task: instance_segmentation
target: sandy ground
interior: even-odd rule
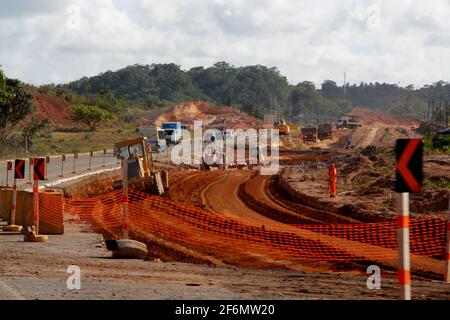
[[[101,240],[99,235],[85,231],[78,225],[68,224],[64,236],[51,236],[46,244],[24,243],[21,235],[0,233],[0,300],[9,299],[187,299],[215,299],[219,300],[236,299],[398,299],[398,289],[395,278],[382,274],[382,290],[369,290],[366,285],[367,278],[363,276],[352,276],[339,274],[314,273],[280,270],[250,270],[228,267],[217,267],[177,263],[168,263],[131,260],[113,260],[105,249],[95,247]],[[413,284],[413,299],[448,299],[450,295],[450,287],[439,282],[415,280]],[[69,265],[78,265],[81,269],[81,290],[68,290],[66,284],[69,274],[65,272]]]

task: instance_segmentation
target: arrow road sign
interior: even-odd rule
[[[24,179],[25,177],[25,160],[16,159],[15,162],[15,169],[14,178],[17,179]]]
[[[423,182],[423,143],[422,139],[398,139],[395,146],[397,164],[396,165],[396,176],[395,191],[400,193],[413,192],[415,193],[420,192]]]
[[[45,158],[34,158],[34,180],[45,180]]]

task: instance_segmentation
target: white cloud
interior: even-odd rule
[[[64,82],[137,63],[161,63],[174,62],[186,69],[198,65],[210,65],[217,61],[226,61],[236,65],[260,64],[278,67],[291,83],[307,80],[317,83],[330,78],[341,84],[344,71],[351,82],[372,81],[421,85],[439,80],[447,80],[450,73],[450,19],[450,0],[434,0],[433,5],[419,0],[390,1],[386,0],[363,1],[359,0],[336,1],[330,0],[303,1],[295,0],[211,0],[174,1],[144,0],[64,0],[57,1],[41,0],[27,1],[2,2],[0,17],[0,64],[9,76],[38,84],[52,82]],[[79,17],[74,15],[73,6],[79,7]]]

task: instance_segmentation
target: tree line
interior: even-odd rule
[[[204,100],[215,104],[240,107],[244,111],[257,117],[262,118],[267,113],[278,111],[278,115],[290,121],[300,122],[347,112],[354,107],[364,107],[397,115],[413,116],[423,118],[427,108],[427,99],[433,96],[443,96],[450,100],[450,84],[442,81],[416,89],[411,85],[404,87],[395,84],[379,83],[368,83],[337,85],[335,81],[325,80],[319,89],[313,83],[306,81],[296,84],[290,84],[277,68],[258,65],[252,66],[235,67],[225,62],[218,62],[210,67],[195,67],[189,70],[183,70],[176,64],[133,65],[116,71],[108,71],[93,77],[88,77],[66,84],[53,86],[55,90],[69,94],[76,93],[88,98],[108,95],[118,100],[113,103],[118,109],[132,107],[151,109],[191,100]]]

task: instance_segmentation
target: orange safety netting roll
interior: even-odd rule
[[[327,260],[331,261],[354,260],[370,261],[397,257],[396,221],[339,225],[289,225],[276,222],[272,224],[258,225],[251,221],[234,219],[194,207],[173,202],[159,197],[151,196],[135,190],[129,190],[128,215],[128,223],[131,233],[141,238],[184,247],[209,255],[225,257],[238,254],[242,254],[250,257],[260,255],[283,261],[312,260]],[[80,220],[90,222],[96,231],[119,238],[122,224],[122,209],[123,195],[121,189],[108,194],[88,199],[64,199],[64,211],[80,216]],[[446,236],[446,221],[436,217],[411,220],[410,231],[410,239],[411,253],[440,259],[444,256]],[[46,211],[46,204],[42,203],[42,210]],[[42,219],[46,216],[43,212]]]

